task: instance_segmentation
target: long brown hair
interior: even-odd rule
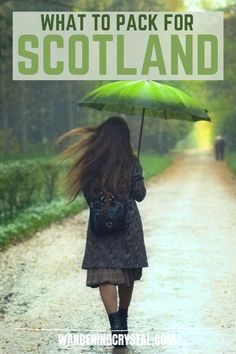
[[[132,161],[135,159],[130,142],[130,132],[126,122],[122,117],[112,116],[96,127],[92,127],[88,126],[80,128],[73,129],[59,137],[56,143],[60,142],[66,138],[78,135],[83,135],[81,139],[70,145],[65,149],[59,157],[59,162],[71,157],[75,159],[64,178],[65,188],[72,202],[83,189],[89,189],[91,184],[95,179],[99,180],[101,190],[112,193],[123,199],[126,199],[127,186],[127,182],[130,178]]]

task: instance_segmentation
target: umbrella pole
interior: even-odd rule
[[[145,109],[143,106],[142,116],[141,125],[139,138],[138,151],[138,158],[140,154],[141,142],[142,137],[143,125],[144,119]]]

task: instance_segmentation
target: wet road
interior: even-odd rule
[[[24,243],[12,247],[1,256],[0,268],[2,276],[0,282],[1,307],[0,314],[1,347],[4,354],[21,353],[125,353],[129,354],[150,353],[196,353],[201,354],[236,353],[236,181],[227,170],[224,162],[215,162],[210,154],[191,151],[178,160],[161,176],[152,178],[148,184],[146,200],[138,204],[143,222],[149,267],[144,269],[142,279],[135,284],[132,302],[129,311],[129,321],[130,333],[142,333],[152,340],[162,334],[163,340],[171,336],[175,338],[175,343],[164,345],[130,346],[125,349],[115,349],[111,347],[89,346],[59,346],[57,337],[58,333],[68,333],[73,330],[84,333],[97,330],[104,330],[109,334],[109,328],[105,311],[100,298],[98,290],[85,287],[86,272],[80,269],[85,245],[85,233],[88,214],[87,210],[76,216],[36,234],[34,238]]]

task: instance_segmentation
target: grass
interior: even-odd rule
[[[0,234],[0,249],[6,249],[10,244],[14,244],[32,236],[38,230],[48,227],[52,222],[59,221],[67,217],[78,213],[87,206],[86,202],[81,195],[77,200],[68,205],[66,200],[62,198],[57,200],[54,200],[50,203],[45,203],[33,206],[21,212],[11,220],[9,220],[5,223],[1,225]],[[141,161],[143,169],[143,173],[145,180],[164,171],[171,163],[171,158],[167,155],[159,156],[161,155],[141,154]],[[11,161],[6,161],[7,163]],[[35,157],[38,158],[42,157]]]
[[[171,157],[168,155],[141,154],[140,158],[143,169],[143,175],[145,179],[147,179],[155,175],[157,175],[163,172],[171,163]]]
[[[230,152],[232,153],[228,153],[226,156],[226,162],[230,170],[235,174],[236,174],[236,152]]]
[[[42,161],[46,162],[51,160],[56,156],[50,153],[41,155],[38,153],[34,153],[36,154],[22,154],[10,156],[4,156],[0,155],[0,163],[9,164],[13,163],[17,161],[23,161],[21,162],[28,161]]]
[[[4,249],[10,244],[14,244],[31,236],[37,231],[46,227],[52,223],[56,221],[61,220],[68,216],[71,216],[78,213],[87,206],[86,205],[84,198],[80,197],[74,202],[69,204],[63,199],[55,200],[50,203],[45,203],[38,205],[33,206],[18,214],[13,220],[9,220],[1,226],[0,235],[0,249]]]

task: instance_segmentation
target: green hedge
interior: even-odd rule
[[[40,202],[49,202],[57,196],[58,188],[56,186],[59,174],[59,168],[51,161],[19,161],[6,164],[2,163],[0,165],[0,220],[6,220],[12,217],[17,213],[31,206]]]
[[[231,152],[233,153],[228,153],[226,156],[226,162],[231,171],[235,174],[236,174],[236,152]]]
[[[60,197],[62,192],[57,182],[61,174],[67,169],[68,165],[64,163],[62,166],[55,165],[53,158],[47,159],[44,158],[40,159],[36,158],[33,160],[21,160],[16,162],[6,161],[0,165],[0,221],[1,225],[0,230],[0,250],[8,247],[11,243],[15,243],[31,236],[38,230],[48,226],[51,223],[70,215],[76,214],[86,206],[85,201],[81,194],[73,203],[68,204],[68,200]],[[168,155],[164,156],[147,154],[141,154],[141,160],[143,168],[143,173],[146,180],[152,176],[160,173],[170,165],[171,159]]]
[[[60,191],[58,185],[59,174],[64,171],[66,164],[60,167],[54,163],[54,159],[37,159],[33,160],[24,160],[12,162],[0,163],[0,221],[6,221],[12,218],[17,214],[34,205],[46,202],[49,203],[60,195]],[[170,164],[170,158],[166,156],[151,155],[143,154],[141,157],[141,161],[143,165],[144,177],[147,178],[161,172]]]
[[[84,198],[80,197],[74,202],[69,204],[63,199],[54,200],[50,203],[44,203],[37,205],[32,206],[21,212],[17,214],[16,218],[15,218],[4,223],[0,230],[0,250],[6,248],[9,244],[24,240],[34,234],[38,230],[48,226],[51,223],[56,221],[61,220],[67,216],[76,214],[82,210],[86,205]]]

